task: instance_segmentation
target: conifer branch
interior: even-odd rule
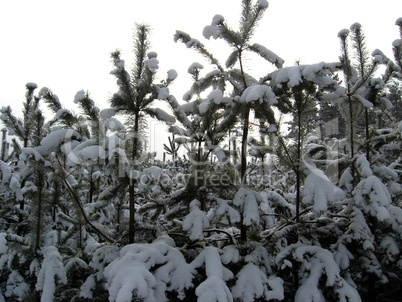
[[[185,44],[188,48],[192,48],[194,49],[205,57],[210,60],[211,64],[215,65],[221,72],[225,72],[224,71],[223,67],[219,64],[218,60],[209,52],[208,52],[203,44],[199,41],[195,39],[191,38],[192,37],[188,34],[181,31],[177,30],[174,36],[174,41],[176,42],[180,41]]]
[[[93,230],[104,238],[111,243],[114,243],[115,241],[103,232],[92,223],[88,217],[88,216],[83,206],[80,198],[77,192],[72,187],[69,182],[67,178],[67,174],[62,165],[59,158],[57,157],[56,156],[58,163],[59,167],[58,171],[64,175],[60,175],[60,176],[68,190],[73,198],[73,199],[78,207],[85,221]]]
[[[144,64],[146,56],[150,46],[150,44],[148,40],[148,36],[150,31],[150,26],[143,24],[136,24],[136,31],[134,37],[134,44],[135,61],[133,71],[132,70],[134,84],[138,82],[143,76],[144,70]]]
[[[364,78],[366,77],[366,73],[368,66],[367,66],[369,58],[369,54],[367,49],[366,46],[365,40],[366,40],[363,32],[359,23],[356,23],[351,26],[351,29],[352,33],[351,37],[356,54],[357,66],[357,68],[359,72],[360,78]]]

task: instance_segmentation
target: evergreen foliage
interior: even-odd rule
[[[402,166],[400,154],[402,133],[401,108],[402,19],[396,21],[401,37],[392,43],[394,58],[389,60],[379,49],[369,53],[361,25],[357,23],[339,33],[341,52],[340,62],[285,66],[282,59],[262,45],[251,42],[259,21],[268,7],[267,0],[243,0],[238,31],[231,29],[223,17],[217,14],[203,32],[205,38],[223,39],[230,47],[225,64],[221,64],[203,43],[178,30],[173,38],[203,55],[212,69],[204,73],[202,64],[195,62],[187,70],[194,81],[180,103],[168,90],[178,74],[172,69],[165,79],[156,84],[158,63],[156,53],[150,51],[149,26],[137,25],[134,36],[134,65],[128,72],[118,50],[112,53],[113,71],[119,89],[110,100],[111,108],[100,110],[86,91],[78,91],[74,100],[78,114],[64,107],[58,97],[46,87],[36,93],[37,84],[27,83],[21,118],[14,114],[10,106],[1,108],[1,119],[4,126],[0,166],[0,301],[312,301],[399,301],[401,296]],[[160,162],[141,145],[148,116],[163,120],[172,135],[164,149],[173,157],[171,162]],[[256,53],[269,62],[266,76],[258,80],[244,71],[243,65],[246,52]],[[340,111],[346,130],[331,128],[335,113]],[[173,114],[168,114],[157,106],[157,100],[167,101]],[[290,117],[290,131],[280,131],[284,124],[280,115]],[[241,138],[241,162],[236,161],[236,141]],[[50,108],[50,116],[44,115],[42,105]],[[127,121],[124,125],[115,114],[122,114]],[[187,151],[186,156],[179,156],[179,147]]]

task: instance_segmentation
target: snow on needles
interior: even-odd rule
[[[203,65],[197,62],[195,62],[191,64],[188,69],[188,73],[194,75],[199,71],[199,70],[204,68]]]
[[[40,291],[43,290],[41,298],[41,301],[46,302],[50,302],[54,301],[54,295],[56,288],[56,279],[58,284],[67,284],[67,279],[61,256],[57,248],[53,246],[49,246],[45,251],[44,256],[44,260],[41,268],[39,272],[36,287],[36,289]]]
[[[345,194],[344,191],[335,186],[321,170],[310,167],[311,171],[307,177],[305,182],[303,203],[308,204],[313,204],[315,211],[323,211],[327,210],[329,204],[339,201],[345,198]]]
[[[183,230],[190,231],[190,239],[193,240],[203,239],[204,238],[203,234],[203,230],[208,227],[209,227],[209,223],[208,218],[204,212],[200,210],[200,202],[197,200],[193,200],[190,204],[190,212],[185,218],[183,222]]]
[[[267,276],[259,267],[252,263],[247,263],[237,275],[238,280],[232,290],[234,298],[246,302],[250,302],[255,301],[255,299],[265,299],[265,301],[276,300],[280,300],[284,299],[283,280],[277,277],[272,276],[268,278]]]
[[[288,67],[283,68],[276,71],[271,74],[272,80],[273,83],[279,86],[286,83],[288,87],[292,88],[300,84],[305,80],[313,82],[319,86],[324,87],[336,83],[334,79],[331,76],[331,71],[334,71],[338,63],[326,63],[322,62],[317,64],[307,65],[300,65]]]
[[[369,214],[376,217],[379,221],[383,221],[391,217],[389,212],[387,208],[391,203],[391,197],[387,189],[378,177],[371,175],[361,181],[357,186],[353,192],[354,198],[357,204],[360,204],[362,209]]]
[[[157,72],[156,71],[159,67],[159,61],[155,58],[153,57],[146,61],[146,63],[145,63],[148,69],[153,73]]]
[[[287,247],[280,252],[276,258],[276,263],[279,265],[283,264],[282,269],[291,264],[287,257],[293,258],[293,261],[300,263],[299,272],[299,276],[302,276],[300,281],[301,285],[298,289],[295,296],[295,302],[315,301],[320,302],[326,301],[320,288],[319,283],[325,274],[326,287],[334,287],[334,291],[338,294],[339,301],[345,302],[348,301],[361,302],[361,300],[357,290],[347,283],[345,279],[341,276],[339,267],[335,261],[332,253],[327,250],[317,246],[311,246],[300,243],[296,243]]]
[[[203,35],[206,39],[210,39],[211,35],[214,39],[218,39],[220,37],[221,31],[219,27],[219,24],[224,22],[224,17],[220,15],[215,15],[212,20],[211,25],[205,26],[203,30]]]
[[[173,69],[172,69],[167,72],[168,78],[168,79],[172,81],[176,79],[178,75],[177,71]]]
[[[259,7],[264,8],[268,8],[269,5],[267,0],[258,0],[257,4],[258,4]]]
[[[223,266],[221,262],[219,251],[216,247],[207,247],[200,254],[191,264],[195,268],[202,267],[200,266],[205,265],[205,268],[207,279],[198,286],[196,290],[196,294],[200,302],[220,301],[224,302],[229,301],[227,302],[233,301],[233,297],[230,291],[225,282],[233,278],[233,273]]]
[[[221,90],[217,89],[212,91],[211,91],[208,96],[208,100],[210,100],[214,102],[216,104],[220,104],[222,100],[223,94]]]
[[[80,103],[78,102],[85,98],[86,94],[84,90],[81,90],[77,92],[74,98],[74,104]]]
[[[100,113],[101,118],[106,119],[113,117],[116,114],[117,110],[118,109],[112,108],[108,108],[101,110]]]
[[[41,141],[37,151],[42,155],[46,155],[51,153],[52,152],[57,151],[62,143],[68,142],[75,138],[79,138],[80,137],[79,133],[73,130],[69,129],[60,129],[54,131],[50,133],[45,137]]]
[[[252,45],[252,49],[256,50],[260,56],[264,58],[270,62],[274,64],[279,68],[283,68],[282,67],[284,63],[284,60],[277,55],[276,54],[260,44],[255,43]]]
[[[253,103],[258,101],[258,102],[262,103],[267,100],[269,105],[273,105],[278,102],[275,97],[275,95],[269,86],[265,85],[255,85],[249,87],[245,89],[240,99],[242,102],[249,103]]]
[[[253,223],[258,223],[260,218],[259,216],[258,205],[256,197],[253,191],[247,188],[241,187],[237,192],[233,200],[233,204],[241,209],[243,213],[243,225],[250,225]]]
[[[132,301],[134,292],[138,298],[151,302],[168,301],[164,292],[168,285],[170,290],[177,290],[179,298],[184,298],[184,290],[190,288],[193,277],[194,270],[186,262],[183,255],[179,251],[173,247],[174,243],[171,239],[161,237],[152,244],[133,244],[125,246],[121,249],[119,257],[114,260],[106,267],[104,271],[110,296],[108,301],[128,302]],[[159,267],[154,272],[154,276],[149,270],[155,266]]]

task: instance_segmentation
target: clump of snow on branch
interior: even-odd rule
[[[9,183],[10,180],[12,175],[11,172],[11,170],[7,163],[4,162],[0,160],[0,168],[2,175],[2,183],[5,184]]]
[[[147,68],[153,73],[157,72],[156,71],[159,67],[159,61],[155,58],[153,57],[151,58],[145,62]]]
[[[258,4],[259,7],[264,8],[268,8],[269,5],[267,0],[258,0],[257,4]]]
[[[257,299],[264,299],[265,301],[276,300],[280,300],[284,299],[283,280],[277,277],[273,276],[269,277],[256,265],[252,263],[247,263],[241,270],[237,275],[237,280],[235,285],[232,290],[234,298],[242,301],[249,302],[255,301]]]
[[[241,187],[237,192],[233,200],[233,204],[239,208],[243,216],[243,225],[250,225],[254,223],[259,224],[259,218],[258,204],[257,199],[253,191],[245,187]]]
[[[356,161],[356,167],[359,173],[362,177],[366,178],[373,175],[373,173],[369,163],[365,156],[360,156]]]
[[[125,132],[125,126],[117,119],[113,117],[109,117],[111,118],[106,118],[106,126],[109,130],[114,131],[121,132]]]
[[[321,289],[319,283],[325,281],[326,288],[332,288],[338,297],[339,301],[345,302],[349,301],[358,302],[362,301],[356,289],[351,285],[341,276],[339,267],[335,261],[331,252],[321,247],[305,245],[300,243],[296,243],[288,246],[277,255],[275,262],[283,269],[293,264],[289,259],[292,259],[301,265],[298,269],[301,285],[298,289],[295,296],[295,302],[324,302],[325,300]]]
[[[220,36],[221,31],[218,25],[224,22],[224,17],[220,15],[215,15],[212,20],[211,25],[204,27],[203,31],[203,35],[206,39],[210,39],[210,37],[213,37],[214,39],[218,39]]]
[[[104,119],[107,119],[112,117],[116,114],[117,110],[114,108],[107,108],[100,111],[100,117]]]
[[[390,214],[387,208],[391,203],[391,197],[386,187],[378,177],[371,175],[364,179],[358,184],[353,192],[354,198],[357,204],[359,204],[364,211],[368,212],[369,215],[377,217],[378,221],[383,221],[391,218]]]
[[[83,149],[78,153],[76,155],[80,160],[81,162],[85,163],[95,163],[99,160],[105,159],[106,158],[105,151],[102,146],[101,146],[93,145],[95,146],[90,146],[86,147]]]
[[[209,100],[205,100],[201,102],[198,106],[198,108],[200,115],[204,115],[209,110],[210,102]]]
[[[193,200],[190,204],[190,212],[185,218],[183,222],[183,230],[191,232],[189,236],[191,240],[201,240],[204,238],[203,234],[203,230],[209,226],[209,221],[207,215],[199,208],[201,203],[197,200]]]
[[[50,302],[54,301],[54,295],[56,288],[56,283],[61,284],[67,284],[67,279],[61,256],[57,248],[53,246],[46,247],[44,254],[44,258],[41,269],[40,269],[37,280],[36,289],[41,292],[42,290],[41,301],[46,302]]]
[[[304,194],[303,203],[308,204],[313,204],[314,210],[318,212],[327,210],[328,205],[341,200],[345,198],[345,194],[342,190],[335,186],[321,170],[311,167],[310,166],[310,171],[306,179],[304,189]]]
[[[192,282],[194,270],[185,260],[183,255],[175,248],[173,240],[168,237],[160,237],[151,244],[133,244],[125,246],[121,249],[119,257],[112,261],[104,270],[104,275],[107,281],[106,285],[110,293],[109,301],[131,302],[134,296],[151,302],[168,301],[165,292],[168,291],[176,291],[180,300],[185,297],[184,291],[192,286]]]
[[[59,150],[61,144],[67,142],[71,141],[73,139],[78,138],[81,136],[77,132],[71,129],[60,129],[53,131],[41,140],[40,145],[37,149],[37,151],[39,151],[41,155],[46,155]]]
[[[161,121],[163,121],[169,124],[171,124],[175,123],[176,120],[175,117],[169,114],[163,110],[159,108],[147,108],[147,113]]]
[[[156,301],[154,290],[156,286],[156,279],[149,271],[150,268],[156,264],[159,264],[163,262],[163,256],[159,251],[153,248],[140,245],[128,245],[123,248],[120,253],[120,257],[107,266],[104,272],[107,282],[107,287],[109,291],[109,301],[127,302],[132,301],[134,292],[137,297],[145,299],[149,301]]]
[[[251,47],[250,49],[256,52],[262,57],[276,66],[277,67],[281,69],[284,63],[284,60],[277,55],[273,52],[260,44],[254,43]]]
[[[171,69],[167,72],[168,78],[168,79],[172,81],[176,79],[178,75],[177,71],[173,69]]]
[[[241,220],[240,213],[232,206],[231,201],[226,200],[218,198],[215,198],[216,202],[217,202],[218,206],[216,210],[216,214],[220,222],[227,225],[235,223],[240,221]]]
[[[62,108],[60,109],[56,112],[56,119],[58,119],[58,120],[64,116],[68,114],[71,114],[69,110],[67,109]]]
[[[326,63],[322,62],[317,64],[305,65],[300,65],[288,67],[283,68],[276,71],[271,74],[272,83],[280,87],[280,86],[285,83],[291,88],[296,86],[300,84],[305,80],[313,82],[322,87],[328,86],[336,83],[332,76],[331,72],[335,70],[338,64],[336,63]]]
[[[210,92],[207,98],[211,101],[215,103],[216,104],[220,104],[222,100],[223,96],[223,94],[221,90],[217,89]]]
[[[81,90],[77,92],[74,98],[74,103],[76,104],[80,103],[78,102],[85,98],[86,94],[84,90]]]
[[[3,255],[5,255],[6,254],[8,249],[7,244],[6,233],[0,233],[0,269],[2,269],[5,261],[3,261]]]
[[[249,103],[258,102],[262,103],[265,101],[267,101],[269,105],[273,105],[277,103],[277,100],[275,99],[275,95],[269,86],[265,85],[252,85],[254,86],[247,87],[244,91],[240,99],[242,102]]]
[[[19,201],[23,200],[23,195],[21,191],[21,185],[18,179],[14,176],[12,176],[10,182],[9,187],[12,192],[14,192],[15,196],[17,201]]]
[[[199,71],[199,70],[204,68],[203,65],[197,62],[195,62],[191,64],[188,69],[188,73],[194,75]]]
[[[158,99],[163,100],[167,99],[169,96],[170,95],[169,88],[165,87],[163,87],[159,89],[158,94]]]
[[[204,266],[207,279],[200,284],[196,289],[196,294],[199,302],[222,301],[233,301],[233,297],[229,289],[226,284],[226,282],[234,277],[232,272],[222,265],[220,254],[218,249],[213,247],[206,247],[200,254],[191,264],[194,269],[199,267]]]

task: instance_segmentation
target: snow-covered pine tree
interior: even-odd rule
[[[200,200],[202,211],[207,209],[205,204],[206,184],[209,182],[207,170],[211,168],[208,159],[214,155],[218,158],[219,162],[223,162],[226,157],[224,152],[219,145],[225,138],[225,134],[235,121],[235,116],[233,115],[226,117],[224,115],[226,109],[231,106],[232,102],[231,98],[223,96],[225,90],[224,79],[220,72],[214,71],[208,73],[205,77],[199,78],[200,74],[201,64],[197,63],[193,63],[188,69],[194,80],[191,90],[186,93],[184,98],[189,102],[180,106],[175,97],[161,91],[159,98],[166,98],[169,102],[177,120],[181,124],[172,126],[169,129],[175,137],[175,143],[184,146],[188,151],[192,165],[193,171],[185,189],[179,194],[172,199],[171,204],[177,203],[179,200],[183,201],[186,207],[195,199]],[[213,89],[206,98],[201,98],[200,93],[212,86]],[[192,95],[196,95],[195,99],[191,101]]]
[[[257,25],[268,5],[267,1],[259,1],[255,5],[250,1],[242,1],[242,14],[239,31],[236,32],[230,29],[222,16],[216,15],[213,19],[211,25],[205,27],[203,33],[208,40],[211,36],[216,39],[222,39],[228,43],[233,49],[226,63],[226,67],[231,68],[226,71],[212,54],[207,51],[203,45],[197,40],[193,39],[188,35],[177,30],[175,37],[175,41],[180,40],[190,48],[193,48],[205,56],[215,65],[222,75],[227,74],[227,78],[233,89],[233,96],[241,96],[243,92],[250,86],[254,85],[258,82],[245,72],[243,66],[243,57],[245,51],[252,51],[261,55],[261,56],[279,67],[283,64],[283,60],[262,46],[257,44],[250,45],[249,43],[253,33]],[[252,98],[270,98],[270,94],[262,88],[261,89],[254,90],[254,94],[248,94],[248,97],[244,96],[245,99],[240,102],[236,98],[234,102],[243,103],[252,103]],[[248,118],[244,120],[247,125],[243,127],[245,139],[242,144],[245,149],[242,156],[246,158],[246,149],[248,130]],[[245,174],[246,164],[246,160],[243,160],[242,169],[242,178]],[[238,61],[240,69],[233,68]],[[249,115],[249,109],[245,108],[245,115]],[[259,90],[261,93],[255,93]]]
[[[13,155],[17,161],[23,147],[25,148],[39,145],[40,138],[43,136],[41,126],[37,124],[42,122],[41,112],[39,109],[39,105],[40,97],[35,95],[34,94],[38,86],[34,83],[26,83],[26,89],[25,100],[23,103],[23,115],[22,119],[17,118],[12,112],[11,106],[1,108],[1,119],[3,123],[8,129],[9,136],[10,135],[16,136],[18,140],[13,140],[13,147],[15,151]],[[26,229],[23,225],[25,206],[25,201],[21,193],[17,193],[16,199],[19,203],[19,212],[18,223],[19,221],[18,233],[21,234],[25,233]],[[26,180],[18,178],[12,178],[10,185],[15,184],[15,188],[19,187],[20,188],[24,187]],[[35,133],[36,130],[39,133]]]
[[[159,86],[155,84],[155,74],[158,68],[157,53],[149,51],[150,47],[149,37],[150,26],[138,24],[136,27],[134,46],[135,60],[131,73],[126,71],[124,62],[121,58],[120,50],[112,53],[114,69],[111,73],[116,77],[119,91],[113,95],[110,101],[112,107],[115,108],[117,113],[126,114],[133,125],[133,131],[131,134],[132,145],[131,150],[127,150],[131,160],[135,161],[139,159],[139,133],[140,119],[143,114],[147,114],[160,119],[170,122],[175,122],[174,118],[168,115],[159,108],[151,108],[150,106],[153,101],[157,99],[158,95]],[[135,186],[132,171],[130,171],[128,176],[129,180],[129,195],[130,215],[129,230],[128,234],[130,243],[134,243],[135,231]],[[168,78],[165,85],[167,85],[175,78]]]
[[[226,70],[218,61],[205,47],[201,42],[193,38],[189,35],[181,31],[176,31],[175,40],[183,42],[188,48],[192,48],[201,54],[205,56],[216,69],[205,77],[205,79],[200,79],[200,83],[206,83],[201,88],[205,89],[211,86],[213,77],[218,77],[228,82],[233,90],[229,92],[233,103],[230,110],[227,110],[227,115],[226,119],[233,119],[233,117],[240,116],[243,122],[242,129],[242,142],[240,175],[241,183],[245,184],[246,179],[247,161],[247,150],[250,113],[253,108],[255,117],[273,122],[274,118],[273,110],[269,107],[277,102],[270,87],[264,84],[259,84],[257,80],[247,73],[244,68],[244,57],[247,52],[251,52],[256,53],[279,68],[283,66],[283,60],[278,56],[263,46],[257,43],[251,44],[249,43],[258,24],[268,6],[268,2],[264,0],[260,0],[255,3],[249,0],[244,0],[242,3],[242,9],[240,21],[239,30],[237,31],[232,30],[226,22],[223,16],[217,15],[213,18],[212,23],[204,28],[203,33],[205,38],[223,39],[233,49],[227,60],[225,66]],[[245,241],[247,236],[243,228],[241,237]],[[192,93],[196,93],[198,86],[193,86]]]
[[[120,109],[112,108],[99,111],[86,92],[79,92],[75,100],[82,111],[79,115],[62,107],[56,95],[46,88],[35,96],[36,85],[28,83],[23,118],[18,119],[8,107],[2,109],[2,116],[9,138],[14,136],[9,155],[5,154],[0,161],[0,301],[129,301],[136,300],[159,301],[227,301],[399,301],[401,294],[401,175],[402,165],[400,156],[402,124],[386,106],[400,98],[400,90],[390,91],[386,84],[400,77],[400,38],[393,43],[396,63],[388,59],[377,49],[373,61],[386,64],[386,72],[379,78],[371,78],[356,91],[382,113],[390,116],[384,128],[370,128],[370,138],[367,143],[364,127],[354,129],[359,141],[370,144],[370,162],[366,155],[366,144],[354,149],[355,185],[348,167],[338,181],[321,172],[329,164],[350,165],[350,149],[345,138],[329,139],[312,132],[306,135],[304,153],[308,174],[302,192],[303,197],[302,223],[295,222],[294,182],[288,169],[274,155],[275,176],[269,186],[259,193],[248,182],[239,187],[230,184],[225,192],[220,186],[206,185],[204,194],[207,212],[202,209],[200,201],[190,194],[186,203],[177,203],[178,215],[168,221],[166,210],[174,212],[173,201],[186,190],[186,177],[198,162],[177,162],[178,166],[142,166],[137,173],[136,205],[141,204],[136,226],[147,230],[153,236],[136,236],[137,243],[120,246],[120,229],[126,229],[124,221],[130,211],[125,204],[132,166],[124,149],[125,126],[112,116]],[[180,123],[173,127],[185,140],[197,135],[209,139],[200,142],[201,158],[214,151],[217,156],[224,156],[223,138],[229,133],[224,131],[247,105],[252,108],[265,102],[270,90],[244,73],[248,87],[243,86],[242,69],[220,68],[217,61],[191,37],[185,44],[195,47],[209,58],[217,69],[203,76],[197,63],[191,71],[197,80],[187,95],[189,103],[180,106],[165,86],[177,75],[171,70],[167,79],[147,96],[169,100]],[[331,69],[318,65],[286,67],[277,72],[275,78],[292,97],[297,93],[305,98],[312,84],[314,94],[332,83]],[[205,33],[242,35],[242,31],[226,31],[223,18],[217,17]],[[251,1],[243,1],[244,19],[268,4],[261,0],[254,6]],[[208,165],[211,173],[228,173],[230,182],[234,167],[228,163]],[[40,100],[47,102],[54,116],[46,125],[38,104]],[[348,105],[344,86],[335,86],[328,99],[340,99]],[[234,49],[231,59],[241,63],[245,49]],[[144,68],[154,69],[157,62],[144,59]],[[281,125],[267,125],[267,119],[263,117],[261,131]],[[262,158],[267,148],[249,148]],[[23,216],[22,225],[29,226],[22,230],[18,229],[19,213]],[[351,65],[353,76],[358,77],[360,67]],[[160,111],[153,111],[166,120],[174,121]],[[222,115],[217,118],[210,113],[215,110]],[[145,221],[151,219],[154,225],[150,228]],[[22,198],[24,202],[23,212],[19,203]],[[402,21],[398,19],[397,24],[402,30]],[[180,33],[181,39],[187,39],[186,34]]]
[[[47,104],[49,109],[55,115],[48,123],[49,126],[56,124],[60,126],[68,128],[76,131],[83,137],[90,138],[90,133],[88,127],[84,120],[83,116],[78,115],[68,109],[63,107],[58,96],[52,92],[49,88],[44,87],[40,90],[39,95],[43,101]],[[82,93],[79,94],[82,96]]]
[[[384,58],[375,51],[372,54],[372,59],[370,59],[369,53],[366,47],[365,36],[359,23],[354,23],[350,28],[350,30],[346,29],[340,31],[338,35],[341,42],[341,52],[340,61],[342,65],[343,84],[336,88],[334,93],[327,95],[325,99],[339,104],[341,113],[347,124],[347,134],[350,146],[351,168],[351,174],[355,175],[355,166],[353,163],[353,159],[358,150],[360,140],[358,135],[359,121],[364,120],[365,138],[361,146],[370,139],[369,118],[369,108],[372,108],[378,91],[382,88],[373,78],[378,67],[383,62]],[[370,151],[366,143],[366,157],[370,159]],[[353,49],[353,53],[351,54],[350,47],[350,42]],[[349,35],[351,41],[349,42]]]
[[[176,165],[177,165],[176,161],[177,157],[177,154],[180,147],[180,146],[181,145],[176,143],[174,134],[173,133],[172,137],[168,137],[169,145],[164,144],[164,149],[168,155],[170,155],[172,158],[172,162]]]
[[[297,65],[293,67],[286,67],[274,72],[266,77],[270,82],[275,93],[279,101],[277,106],[282,112],[291,114],[293,119],[290,123],[290,131],[289,136],[294,138],[295,142],[293,146],[286,146],[282,137],[278,138],[287,155],[293,171],[296,175],[296,220],[299,221],[299,216],[301,200],[302,172],[303,167],[302,162],[302,151],[303,141],[307,134],[316,127],[313,122],[316,118],[317,110],[317,101],[320,97],[322,90],[336,85],[336,81],[332,79],[332,74],[336,69],[336,63],[320,63],[311,65]]]

